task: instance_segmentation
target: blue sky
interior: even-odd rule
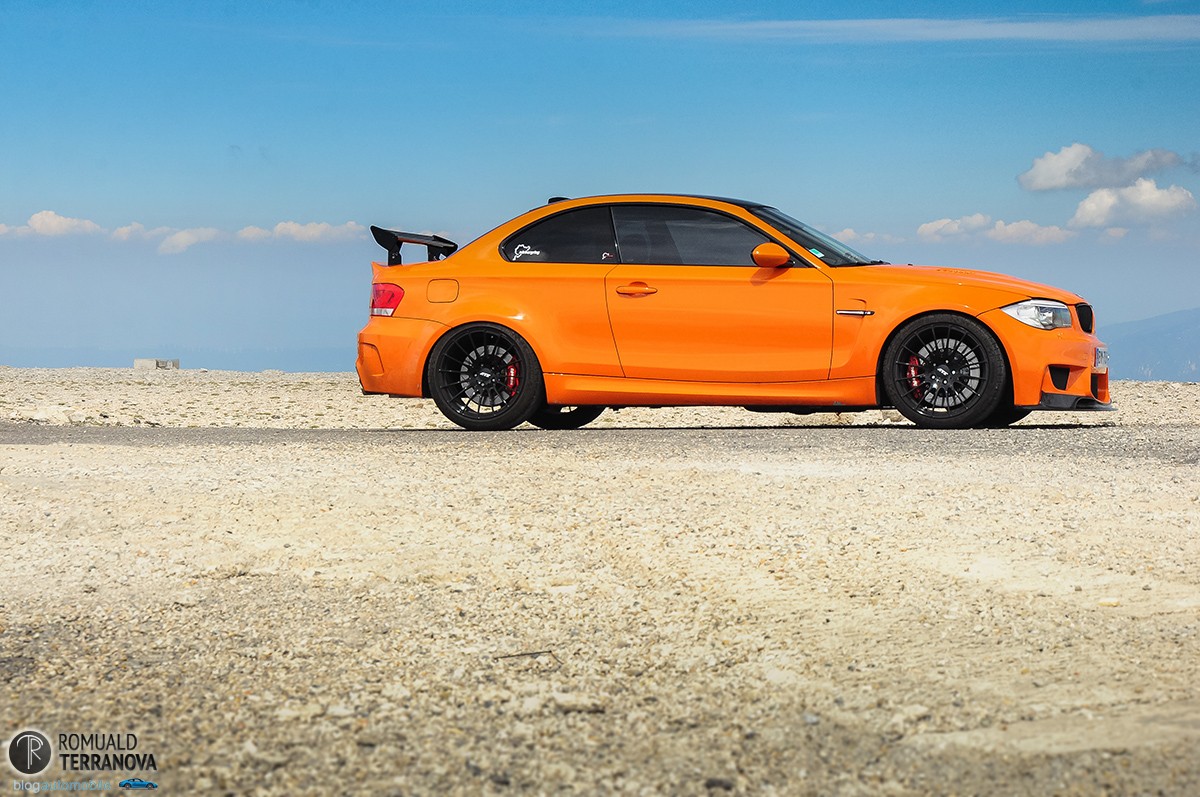
[[[1094,301],[1101,325],[1200,306],[1200,10],[1198,2],[811,2],[504,2],[34,2],[6,0],[0,8],[0,365],[126,364],[134,356],[181,356],[184,366],[351,370],[355,335],[366,319],[370,259],[383,255],[364,230],[371,224],[439,233],[463,243],[547,198],[638,190],[732,195],[771,203],[881,259],[1001,270],[1072,289]]]

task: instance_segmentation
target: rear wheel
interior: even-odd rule
[[[535,426],[544,429],[578,429],[594,420],[602,414],[605,408],[601,406],[570,406],[548,405],[530,417],[529,422]]]
[[[886,349],[883,364],[884,389],[889,400],[901,414],[918,425],[930,428],[966,428],[984,425],[1001,405],[1008,376],[1007,365],[1001,346],[986,327],[971,318],[950,314],[938,314],[914,319],[901,327]]]
[[[501,430],[510,429],[529,419],[542,405],[544,398],[543,377],[536,356],[527,342],[514,332],[498,325],[487,323],[475,323],[452,330],[436,343],[427,362],[426,378],[430,393],[439,409],[453,422],[469,430]]]

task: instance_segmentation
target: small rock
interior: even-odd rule
[[[587,695],[567,693],[552,693],[551,699],[556,709],[563,713],[603,713],[606,709],[601,701],[593,697]]]
[[[411,692],[403,683],[392,683],[383,687],[381,694],[388,699],[400,702],[407,701],[411,696]]]
[[[735,784],[730,778],[710,777],[706,779],[704,784],[706,789],[712,790],[716,789],[728,791],[732,791],[735,787]]]
[[[517,710],[520,715],[526,716],[536,714],[540,712],[544,704],[542,697],[537,695],[532,695],[524,698],[521,702]]]
[[[929,709],[923,705],[913,704],[898,709],[886,725],[886,730],[893,732],[903,733],[909,727],[919,722],[930,719],[931,714]]]
[[[557,761],[553,761],[545,766],[544,771],[548,779],[560,781],[566,783],[570,783],[576,780],[577,774],[575,768],[565,762]]]
[[[174,598],[173,603],[176,607],[190,608],[198,605],[200,601],[198,597],[195,594],[187,592],[180,593]]]
[[[277,719],[283,720],[302,719],[312,719],[320,716],[326,712],[322,705],[315,703],[311,703],[295,707],[287,707],[277,710],[276,715]]]

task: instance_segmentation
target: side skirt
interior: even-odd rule
[[[820,407],[833,411],[877,407],[874,377],[805,382],[753,383],[688,382],[546,373],[544,377],[548,403],[561,405],[644,406],[771,406],[789,405]]]

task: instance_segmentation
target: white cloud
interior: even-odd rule
[[[180,253],[196,244],[211,241],[220,236],[221,231],[214,228],[191,228],[177,231],[166,237],[158,247],[158,252],[164,254],[173,254]]]
[[[102,228],[94,222],[84,219],[65,217],[47,209],[32,215],[27,224],[35,234],[49,236],[98,233],[103,232]]]
[[[1000,220],[993,222],[990,216],[980,213],[955,219],[945,218],[925,223],[918,227],[917,234],[920,239],[931,242],[939,242],[949,239],[973,238],[980,234],[996,242],[1040,245],[1059,243],[1075,236],[1076,232],[1056,226],[1043,226],[1029,220],[1023,220],[1011,223]]]
[[[45,210],[33,214],[25,225],[14,227],[0,224],[0,235],[34,235],[52,237],[64,235],[104,233],[104,229],[94,222],[89,220],[62,216],[53,211]]]
[[[1037,245],[1061,243],[1073,237],[1078,233],[1055,226],[1041,226],[1029,220],[1023,220],[1011,223],[1007,223],[1001,220],[997,220],[992,228],[985,233],[987,237],[998,242]]]
[[[847,243],[895,243],[902,242],[903,239],[884,233],[877,233],[871,232],[859,233],[852,228],[846,228],[838,232],[832,233],[832,237],[840,241]]]
[[[353,240],[363,237],[367,228],[351,220],[339,225],[322,222],[299,223],[291,221],[277,223],[271,230],[255,226],[243,227],[235,235],[238,240],[249,242],[269,240],[290,240],[308,243]],[[229,235],[219,229],[208,227],[181,229],[163,226],[150,228],[139,222],[133,222],[112,230],[111,239],[118,241],[162,239],[158,247],[160,253],[173,254],[182,252],[194,245]],[[15,226],[0,224],[0,235],[24,236],[28,235],[53,236],[82,233],[106,233],[104,229],[90,220],[65,217],[47,209],[34,214],[25,225]]]
[[[238,231],[236,235],[238,239],[248,241],[256,241],[270,238],[273,234],[268,230],[255,226],[248,226]]]
[[[167,236],[176,231],[172,228],[166,227],[160,227],[152,229],[147,228],[139,222],[134,222],[129,225],[120,227],[113,231],[112,238],[116,240],[125,241],[136,239],[142,240]]]
[[[1152,221],[1193,210],[1198,206],[1191,192],[1177,184],[1161,190],[1153,179],[1141,178],[1132,185],[1122,188],[1102,188],[1092,192],[1081,202],[1069,224],[1074,227],[1105,227],[1117,221]]]
[[[258,241],[270,239],[280,240],[287,239],[302,242],[326,242],[352,240],[362,237],[366,228],[352,220],[340,225],[332,225],[326,222],[312,222],[303,224],[291,221],[277,223],[272,230],[254,226],[245,227],[236,234],[239,239],[249,241]]]
[[[301,224],[289,221],[277,224],[272,232],[275,238],[291,238],[295,240],[308,242],[348,240],[360,237],[366,229],[352,220],[338,226],[334,226],[324,222]]]
[[[977,231],[986,227],[991,223],[991,217],[981,213],[977,213],[972,215],[954,219],[945,218],[925,223],[919,226],[917,232],[918,237],[924,240],[938,242],[950,237],[955,237]]]
[[[818,44],[893,42],[1005,41],[1119,42],[1200,41],[1200,15],[1151,15],[1118,17],[964,18],[898,18],[799,20],[712,20],[664,21],[623,20],[598,28],[603,33],[655,37],[795,41]]]
[[[1056,153],[1048,152],[1034,161],[1030,169],[1017,177],[1020,185],[1027,190],[1040,191],[1069,188],[1090,188],[1124,186],[1141,177],[1183,164],[1184,160],[1179,154],[1165,149],[1153,149],[1142,151],[1128,158],[1109,158],[1085,144],[1076,142],[1061,149]]]

